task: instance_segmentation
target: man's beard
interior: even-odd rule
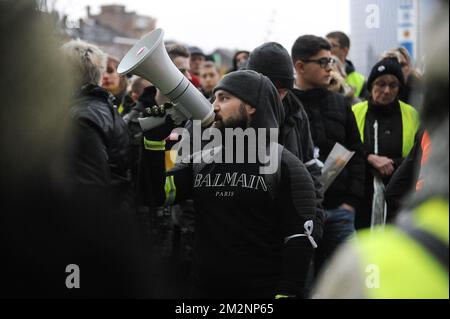
[[[215,122],[214,127],[218,129],[223,132],[225,131],[225,128],[233,128],[231,129],[240,128],[245,129],[249,127],[250,121],[246,111],[245,106],[242,102],[239,109],[239,114],[236,116],[231,117],[225,120],[221,118],[217,119]]]

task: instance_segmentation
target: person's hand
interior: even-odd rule
[[[341,208],[351,212],[355,213],[355,208],[352,206],[348,204],[344,203],[339,207]]]
[[[165,140],[176,126],[174,122],[170,116],[166,114],[166,110],[174,106],[170,103],[166,103],[165,105],[157,106],[146,107],[143,113],[143,117],[152,118],[158,118],[165,117],[165,122],[161,125],[153,128],[145,132],[144,131],[144,135],[147,140],[156,141],[160,141]]]
[[[370,165],[374,167],[380,174],[383,177],[391,176],[394,171],[394,161],[391,159],[383,156],[373,155],[375,154],[370,154],[367,159]]]

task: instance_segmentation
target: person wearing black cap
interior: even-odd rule
[[[193,77],[192,83],[198,88],[200,88],[200,69],[203,63],[205,62],[206,56],[203,51],[199,48],[195,46],[192,46],[188,48],[190,55],[190,72]]]
[[[244,156],[244,161],[223,161],[224,156],[231,149],[237,157],[239,150],[245,154],[256,144],[245,139],[244,149],[237,148],[234,143],[230,147],[225,137],[225,144],[221,139],[219,147],[200,152],[201,156],[214,152],[213,161],[199,163],[194,160],[199,153],[192,155],[190,163],[179,164],[166,174],[156,175],[164,170],[164,154],[155,147],[152,167],[154,185],[160,185],[154,195],[160,204],[182,201],[187,198],[193,198],[196,211],[196,225],[194,251],[194,298],[263,298],[302,297],[307,273],[315,245],[312,234],[315,216],[315,194],[313,182],[304,165],[288,151],[275,142],[267,141],[259,146],[266,150],[274,145],[279,154],[270,153],[278,165],[276,171],[264,175],[262,160],[252,161],[249,156]],[[234,128],[254,132],[258,139],[271,129],[277,130],[283,117],[281,102],[276,89],[268,78],[254,71],[244,70],[227,74],[214,90],[215,97],[214,108],[216,116],[212,126],[221,132]],[[171,130],[167,123],[165,128],[154,129],[145,133],[155,146]]]
[[[282,136],[280,136],[280,142],[290,151],[305,163],[313,159],[314,146],[312,140],[307,116],[301,103],[290,90],[293,89],[294,79],[294,74],[292,61],[286,49],[279,44],[274,42],[270,42],[262,45],[253,50],[248,60],[247,69],[254,70],[263,74],[271,80],[277,89],[283,102],[285,115],[283,126]]]
[[[320,180],[321,176],[321,172],[319,167],[314,159],[314,146],[311,135],[308,117],[301,102],[292,91],[294,83],[294,68],[291,57],[286,49],[278,43],[274,42],[268,42],[254,49],[251,53],[246,67],[247,69],[256,71],[268,77],[276,87],[282,99],[285,115],[280,132],[279,143],[281,144],[304,163],[312,177],[316,188],[316,192],[318,215],[319,220],[317,221],[316,228],[320,235],[320,229],[322,222],[322,207],[321,203],[323,198],[322,184]]]
[[[364,178],[364,170],[365,164],[363,156],[363,149],[355,119],[348,102],[343,95],[327,90],[331,79],[332,64],[335,62],[331,56],[331,45],[326,39],[312,35],[306,35],[298,38],[292,48],[292,58],[297,75],[296,82],[297,89],[292,92],[302,102],[310,122],[311,133],[319,160],[325,162],[336,143],[343,145],[347,149],[356,152],[351,159],[324,194],[323,204],[325,211],[323,231],[323,239],[315,256],[316,271],[319,271],[323,263],[335,250],[339,246],[355,232],[354,222],[356,209],[363,198]]]
[[[374,175],[380,176],[386,186],[392,175],[408,155],[414,145],[416,133],[420,125],[417,111],[411,106],[399,100],[399,95],[405,84],[401,66],[396,59],[388,58],[379,62],[373,67],[368,80],[368,87],[370,91],[370,100],[352,106],[355,115],[362,142],[364,143],[365,157],[368,164],[366,168],[366,181],[365,196],[361,210],[357,215],[356,222],[357,228],[364,228],[370,226],[372,210],[373,186]],[[376,138],[374,123],[378,124],[378,134]],[[378,152],[375,152],[375,138],[378,143]]]

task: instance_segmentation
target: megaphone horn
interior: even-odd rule
[[[119,74],[135,74],[148,80],[153,84],[174,103],[180,112],[190,119],[201,120],[202,126],[209,126],[214,120],[214,111],[211,104],[190,82],[177,68],[171,60],[165,48],[163,40],[164,32],[162,29],[157,29],[143,36],[128,52],[121,61],[117,70]],[[153,119],[149,118],[145,125],[141,120],[141,125],[144,130],[150,129],[164,123],[164,119]]]

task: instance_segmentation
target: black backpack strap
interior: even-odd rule
[[[448,273],[449,269],[449,246],[437,238],[432,234],[426,231],[415,226],[410,216],[403,216],[398,220],[397,224],[400,229],[420,244],[429,252],[435,257]]]

